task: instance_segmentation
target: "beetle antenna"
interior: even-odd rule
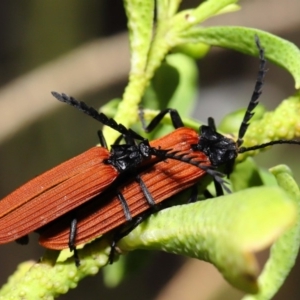
[[[270,146],[278,144],[293,144],[300,145],[300,141],[298,140],[276,140],[278,141],[273,141],[269,142],[254,146],[250,147],[242,147],[238,149],[238,153],[244,153],[246,152],[255,150],[264,148]]]
[[[250,119],[252,118],[254,114],[253,112],[254,108],[258,105],[259,101],[258,100],[262,92],[263,82],[267,69],[265,68],[266,64],[266,60],[264,56],[264,50],[261,45],[260,42],[259,38],[256,34],[255,36],[255,40],[259,53],[260,63],[259,70],[258,74],[253,93],[242,122],[240,127],[238,136],[237,145],[238,147],[242,145],[243,141],[243,138],[248,128]]]
[[[198,158],[195,156],[190,156],[186,153],[184,153],[178,154],[179,151],[172,151],[174,152],[170,152],[165,155],[165,158],[169,158],[181,161],[195,166],[203,170],[207,173],[212,176],[215,181],[228,193],[231,193],[231,190],[225,185],[229,183],[228,182],[222,179],[226,174],[224,174],[216,170],[212,166],[208,166],[204,164],[207,161],[198,161],[193,159]]]
[[[52,95],[58,100],[62,102],[66,103],[74,107],[95,119],[100,122],[104,125],[108,126],[111,128],[124,135],[129,136],[134,139],[142,140],[146,140],[144,138],[134,131],[130,129],[127,129],[124,125],[120,124],[117,123],[114,119],[110,118],[107,117],[104,113],[100,113],[95,109],[93,107],[89,107],[88,105],[81,101],[76,100],[76,99],[65,94],[64,93],[60,94],[58,92],[52,91]]]

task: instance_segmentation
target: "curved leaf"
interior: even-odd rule
[[[270,252],[270,256],[258,280],[261,288],[259,293],[253,297],[253,295],[244,297],[243,300],[268,300],[272,298],[281,286],[288,275],[291,269],[294,265],[299,251],[300,239],[300,192],[298,186],[292,177],[291,172],[288,167],[283,165],[272,168],[270,171],[274,174],[280,187],[281,187],[291,196],[298,208],[297,223],[277,240],[272,246]]]
[[[162,71],[162,74],[158,74],[160,70],[160,68],[157,73],[153,79],[153,87],[158,95],[159,103],[167,102],[163,108],[170,107],[175,107],[179,111],[182,116],[188,116],[191,112],[196,101],[197,83],[199,79],[197,67],[195,61],[191,58],[185,55],[180,53],[171,54],[166,57],[166,62],[168,66],[176,70],[178,75],[178,79],[174,87],[172,94],[167,95],[166,91],[168,91],[168,85],[170,85],[169,78],[168,69],[166,72]]]
[[[206,20],[207,19],[220,13],[230,12],[235,10],[236,6],[232,6],[239,0],[209,0],[202,2],[199,6],[194,9],[185,10],[180,12],[176,15],[175,15],[171,21],[171,27],[173,31],[178,32],[183,32],[187,29]]]
[[[254,293],[258,291],[257,279],[258,273],[258,268],[254,253],[268,246],[283,232],[294,223],[296,216],[296,209],[294,203],[287,194],[277,187],[256,187],[229,195],[191,204],[178,206],[166,209],[152,216],[119,242],[118,245],[121,250],[148,249],[156,249],[206,260],[214,264],[231,284],[247,292]]]
[[[295,86],[298,90],[300,87],[300,50],[292,43],[279,37],[264,31],[252,28],[229,26],[222,27],[194,28],[181,33],[180,38],[177,44],[194,42],[195,43],[203,42],[209,45],[222,47],[236,50],[251,55],[258,56],[258,51],[254,39],[254,34],[258,35],[262,45],[265,49],[265,54],[267,59],[284,68],[292,75],[295,81]]]

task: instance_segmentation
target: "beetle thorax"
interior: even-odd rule
[[[151,148],[147,140],[146,142],[142,142],[138,145],[132,144],[134,145],[123,144],[125,145],[112,145],[110,157],[104,162],[114,166],[120,173],[134,168],[143,161],[151,158]]]
[[[238,155],[236,142],[232,139],[224,136],[220,134],[208,126],[204,125],[200,127],[200,131],[199,140],[197,145],[193,145],[193,149],[201,151],[206,154],[209,158],[213,166],[219,166],[233,161]]]

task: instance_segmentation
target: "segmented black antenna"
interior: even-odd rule
[[[269,142],[254,146],[250,147],[243,147],[239,148],[238,153],[244,153],[249,151],[261,149],[266,147],[278,144],[293,144],[300,145],[300,141],[298,140],[276,140],[278,141],[273,141]]]
[[[237,142],[238,148],[238,153],[244,153],[250,151],[261,149],[266,147],[278,144],[293,144],[300,145],[300,140],[282,140],[272,141],[258,145],[250,147],[240,147],[243,142],[243,138],[247,129],[249,125],[248,121],[251,119],[254,114],[252,111],[256,107],[258,103],[258,99],[262,92],[261,90],[263,85],[263,80],[266,73],[267,69],[265,69],[266,61],[264,54],[264,49],[261,47],[259,39],[257,35],[255,35],[255,40],[258,50],[259,50],[260,64],[258,75],[253,94],[251,100],[249,104],[242,123],[240,128]]]
[[[252,118],[254,114],[253,112],[254,108],[258,105],[259,101],[258,100],[262,92],[263,81],[267,70],[265,67],[266,65],[266,60],[264,56],[264,50],[261,45],[259,39],[257,35],[255,35],[255,40],[259,53],[260,63],[259,70],[256,82],[253,93],[243,120],[239,130],[237,145],[239,147],[241,146],[243,142],[243,138],[248,128],[250,119]]]
[[[177,154],[181,151],[174,151],[167,153],[164,158],[169,158],[183,162],[193,165],[201,169],[213,177],[213,178],[227,193],[231,193],[231,190],[226,186],[228,182],[222,178],[226,176],[226,175],[216,170],[214,166],[202,165],[207,161],[203,161],[193,160],[198,157],[197,156],[189,155],[186,153]]]
[[[104,113],[100,113],[92,107],[90,107],[83,102],[81,101],[76,100],[76,99],[65,94],[64,93],[60,94],[58,92],[52,91],[52,95],[58,100],[62,102],[66,103],[74,107],[95,119],[100,122],[104,125],[108,126],[113,129],[125,136],[130,136],[131,138],[144,141],[145,139],[134,131],[130,129],[127,129],[124,125],[120,124],[117,123],[114,119],[110,118],[107,117]]]

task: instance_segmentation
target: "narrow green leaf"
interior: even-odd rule
[[[156,30],[153,38],[153,42],[150,49],[148,57],[148,63],[146,73],[148,79],[152,78],[155,71],[159,66],[169,51],[176,45],[175,43],[178,39],[178,32],[184,31],[185,29],[189,28],[211,16],[219,12],[227,6],[231,4],[236,2],[238,0],[209,0],[202,3],[195,9],[186,10],[179,13],[172,17],[169,16],[164,19],[159,19],[157,23]]]
[[[117,286],[128,278],[134,276],[142,270],[153,261],[153,257],[155,256],[155,253],[150,251],[136,250],[138,251],[130,252],[125,256],[120,256],[117,261],[110,265],[107,265],[102,271],[104,283],[106,286],[112,288]]]
[[[21,263],[20,263],[17,269],[13,275],[9,277],[8,282],[2,288],[1,286],[0,297],[1,300],[5,298],[4,297],[3,295],[9,295],[10,291],[15,288],[15,286],[19,284],[19,280],[21,280],[30,269],[31,268],[32,268],[35,263],[34,261],[26,261]]]
[[[203,2],[197,7],[195,9],[191,9],[182,11],[173,17],[171,25],[175,32],[183,32],[187,29],[206,20],[207,19],[225,10],[227,6],[229,6],[229,10],[233,8],[230,6],[239,0],[208,0]]]
[[[235,12],[241,9],[240,5],[233,3],[234,4],[230,4],[226,6],[217,13],[216,16],[223,14],[234,12]]]
[[[194,43],[190,43],[188,44],[183,44],[176,47],[172,48],[172,52],[175,53],[177,52],[185,54],[193,58],[198,59],[202,58],[209,52],[210,46],[206,44],[202,43],[192,44]]]
[[[270,256],[258,280],[260,288],[260,292],[256,296],[251,295],[244,297],[243,300],[269,300],[274,296],[281,286],[288,275],[291,269],[294,265],[299,251],[300,239],[300,192],[298,186],[292,177],[290,169],[283,165],[275,167],[270,170],[276,178],[279,186],[285,190],[294,201],[298,208],[297,223],[277,240],[270,249]],[[272,217],[277,218],[277,215]]]
[[[177,11],[179,6],[182,1],[183,0],[158,0],[156,1],[157,11],[157,18],[158,22],[162,21],[173,16]]]
[[[143,99],[143,106],[151,109],[162,110],[168,107],[168,104],[174,95],[179,84],[180,80],[180,76],[179,72],[176,67],[168,63],[167,58],[158,69],[155,74],[151,82],[151,84],[147,90]]]
[[[78,269],[75,265],[73,257],[66,259],[61,257],[54,267],[48,263],[43,261],[35,264],[31,262],[24,263],[19,266],[17,271],[9,278],[9,280],[0,291],[0,300],[44,299],[51,300],[59,296],[59,295],[67,293],[69,289],[76,288],[80,280],[87,276],[95,275],[100,269],[108,263],[108,255],[110,251],[110,246],[106,240],[102,239],[86,245],[84,249],[79,250],[79,254],[81,265]]]
[[[126,12],[128,19],[128,24],[131,54],[131,67],[129,77],[129,83],[127,86],[123,95],[123,100],[119,105],[115,118],[117,122],[122,123],[125,127],[129,127],[134,123],[137,118],[137,108],[148,82],[145,73],[150,46],[152,41],[152,37],[154,17],[154,6],[155,2],[152,0],[138,1],[140,0],[125,0],[124,3]],[[118,137],[119,133],[105,125],[103,132],[106,137],[108,145],[112,145]]]
[[[166,61],[157,71],[152,81],[151,88],[153,93],[148,93],[148,96],[145,100],[147,101],[145,107],[155,107],[150,101],[158,104],[157,109],[161,110],[167,108],[176,108],[182,117],[187,116],[191,113],[195,105],[198,80],[198,69],[195,60],[185,54],[175,53],[176,54],[171,54],[166,57]],[[159,128],[155,131],[155,135],[150,137],[154,139],[154,136],[161,136],[169,132],[174,129],[174,127],[164,126],[163,128]],[[148,98],[152,96],[151,100]],[[153,99],[154,94],[155,94],[155,98]]]
[[[172,54],[167,56],[166,61],[169,65],[176,69],[179,75],[179,80],[175,90],[171,97],[169,99],[167,106],[172,108],[176,108],[182,116],[188,116],[191,112],[195,104],[197,88],[198,80],[198,70],[196,65],[195,60],[183,54],[178,53],[176,54]],[[168,78],[167,76],[163,78],[165,79],[164,86],[158,87],[157,92],[162,93],[165,88],[163,87],[167,85]]]
[[[162,211],[152,216],[119,242],[118,246],[125,251],[137,249],[155,249],[188,256],[208,261],[214,264],[231,284],[238,288],[251,293],[258,292],[257,278],[258,274],[258,266],[254,254],[269,245],[294,223],[296,216],[296,209],[294,203],[287,194],[278,187],[257,187],[228,195],[187,205],[176,206]]]
[[[125,272],[126,258],[125,256],[121,256],[118,261],[111,265],[105,266],[107,267],[103,269],[103,279],[106,286],[112,288],[117,286],[124,278]]]
[[[124,0],[124,4],[128,20],[129,37],[130,41],[131,55],[131,74],[142,73],[144,72],[147,60],[147,56],[150,46],[152,38],[152,31],[154,19],[154,0]]]
[[[264,168],[259,168],[260,177],[263,182],[263,185],[266,186],[273,186],[278,185],[276,180],[274,176],[267,170]]]
[[[298,90],[300,87],[300,50],[292,43],[279,37],[264,31],[252,28],[228,26],[224,27],[193,28],[181,33],[181,37],[178,41],[179,44],[192,42],[197,43],[201,42],[206,43],[209,45],[222,47],[236,50],[251,55],[258,56],[258,51],[254,39],[254,34],[258,35],[262,45],[264,48],[267,59],[284,68],[292,75],[295,81],[295,86]]]

